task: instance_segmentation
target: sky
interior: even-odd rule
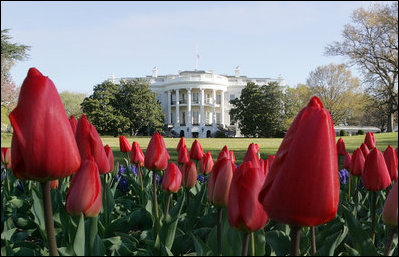
[[[233,75],[235,67],[240,65],[240,74],[250,77],[276,78],[281,75],[291,88],[300,83],[305,83],[309,73],[318,67],[332,63],[338,64],[347,61],[344,57],[324,55],[325,47],[335,41],[342,42],[342,34],[345,24],[350,24],[353,11],[361,7],[367,9],[372,2],[356,1],[328,2],[324,1],[290,2],[235,2],[210,2],[206,1],[172,2],[119,2],[115,1],[65,2],[29,2],[1,1],[1,29],[10,29],[11,42],[31,46],[28,60],[17,62],[11,70],[11,76],[18,87],[22,84],[30,67],[35,67],[53,81],[59,92],[68,91],[88,95],[92,94],[94,86],[112,77],[144,77],[151,74],[154,67],[158,67],[158,75],[178,74],[178,70],[195,70],[197,52],[199,55],[198,70],[213,70],[216,74]],[[352,72],[356,77],[357,71],[352,67]]]

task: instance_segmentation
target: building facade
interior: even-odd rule
[[[249,81],[259,85],[264,85],[270,82],[278,82],[281,87],[286,88],[285,81],[280,75],[278,79],[264,78],[250,78],[240,75],[240,68],[236,67],[234,76],[222,75],[215,74],[212,70],[208,71],[197,70],[191,71],[179,71],[177,75],[168,75],[158,76],[158,69],[154,67],[152,75],[140,78],[146,80],[150,85],[151,90],[155,92],[166,116],[166,123],[168,127],[174,131],[176,135],[189,138],[194,137],[210,137],[214,136],[216,132],[222,129],[226,129],[233,132],[232,136],[241,136],[237,127],[237,123],[230,118],[229,112],[232,107],[230,100],[240,97],[241,91]],[[130,77],[116,79],[111,76],[110,80],[116,83],[122,80],[132,80],[139,79],[139,77],[134,78]]]

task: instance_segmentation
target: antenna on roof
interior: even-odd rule
[[[198,44],[196,44],[196,61],[195,70],[199,69],[198,68],[198,64],[200,56],[198,52]]]

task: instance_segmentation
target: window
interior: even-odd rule
[[[221,113],[216,113],[216,124],[221,124]]]
[[[210,94],[206,94],[206,104],[210,104],[211,102]]]
[[[180,102],[180,104],[185,104],[186,103],[185,99],[185,95],[183,92],[180,96],[180,100],[179,98]]]
[[[176,101],[176,95],[175,94],[171,94],[171,105],[175,105]]]
[[[186,121],[185,114],[185,112],[182,112],[182,118],[181,122],[180,120],[181,124],[185,125]]]
[[[193,111],[193,115],[192,119],[193,117],[193,123],[192,121],[193,125],[198,125],[199,123],[199,112],[197,111]]]
[[[216,104],[221,104],[221,95],[217,95],[216,98]]]
[[[193,92],[193,104],[199,104],[199,93],[197,92]]]
[[[175,118],[175,112],[171,112],[171,123],[173,124],[174,123],[176,119]]]

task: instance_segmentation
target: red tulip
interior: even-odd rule
[[[82,160],[88,159],[92,156],[96,163],[100,174],[104,174],[110,172],[110,167],[108,158],[105,151],[104,147],[96,129],[88,120],[83,113],[78,122],[76,136],[76,141],[79,148],[80,155]]]
[[[224,158],[231,159],[230,155],[230,151],[228,150],[227,146],[224,146],[222,150],[219,154],[217,160],[218,161]]]
[[[9,117],[14,130],[12,138],[11,149],[12,169],[15,176],[20,179],[25,179],[36,180],[43,182],[65,177],[72,175],[80,166],[81,160],[73,132],[64,108],[59,95],[55,86],[49,78],[44,76],[36,68],[31,68],[21,87],[18,103],[15,109],[10,113]]]
[[[268,172],[269,174],[270,168],[275,158],[275,155],[269,155],[267,159],[265,160],[264,161],[264,168],[263,166],[265,176],[267,176]]]
[[[168,164],[168,159],[169,161],[170,157],[168,153],[162,136],[157,132],[152,136],[152,137],[148,145],[145,156],[144,161],[144,166],[148,169],[154,171],[160,171],[165,170]]]
[[[171,193],[175,193],[180,189],[182,178],[182,174],[178,167],[172,162],[170,162],[167,167],[164,173],[164,175],[162,181],[162,189],[167,192]]]
[[[365,143],[362,143],[360,147],[361,150],[363,154],[365,159],[366,159],[366,158],[370,151]]]
[[[182,165],[188,162],[189,160],[189,155],[188,150],[186,146],[187,145],[182,145],[179,150],[178,159],[178,161],[177,162]]]
[[[342,138],[339,138],[337,142],[337,152],[339,156],[345,156],[346,152],[345,144]]]
[[[279,148],[264,185],[259,195],[259,199],[270,218],[286,224],[301,226],[314,226],[328,222],[336,216],[339,198],[339,187],[337,153],[334,126],[330,115],[317,97],[313,97],[305,108],[300,111],[287,132]]]
[[[201,159],[204,154],[204,152],[200,144],[196,138],[192,145],[190,151],[190,159],[195,160],[201,160]]]
[[[247,232],[252,232],[263,228],[268,220],[268,216],[258,200],[258,196],[265,180],[265,175],[260,169],[253,166],[252,162],[245,162],[237,168],[233,176],[229,192],[227,208],[228,214],[228,221],[231,226],[237,229]]]
[[[234,164],[236,160],[235,158],[235,155],[233,150],[229,150],[230,159],[231,159]]]
[[[260,148],[258,144],[255,144],[256,152],[257,150],[258,159],[260,159]]]
[[[368,148],[370,150],[376,147],[375,138],[373,133],[371,132],[367,132],[365,138],[364,142]]]
[[[382,218],[385,224],[386,224],[393,227],[398,227],[398,182],[396,182],[390,191],[385,201],[382,214]]]
[[[186,146],[185,142],[185,138],[183,137],[182,136],[178,144],[176,149],[177,151],[178,153],[179,151],[181,146]]]
[[[391,184],[391,180],[388,169],[386,165],[385,160],[381,151],[375,148],[367,155],[364,166],[364,170],[362,174],[362,180],[365,188],[369,191],[377,191],[382,190],[386,188]]]
[[[113,171],[114,169],[114,156],[111,148],[110,148],[107,144],[104,148],[107,158],[109,162],[109,172]]]
[[[70,124],[75,136],[76,136],[77,122],[76,117],[75,119],[74,115],[71,115],[69,119]]]
[[[94,217],[98,215],[101,209],[101,184],[100,180],[99,171],[96,163],[92,157],[84,160],[80,168],[72,178],[70,186],[67,193],[65,205],[66,211],[71,215],[79,215],[82,213],[87,217]]]
[[[390,176],[392,181],[396,181],[398,178],[398,161],[396,155],[392,146],[388,145],[388,146],[384,152],[384,157]]]
[[[6,167],[8,170],[11,166],[11,150],[9,148],[1,147],[1,161]]]
[[[253,143],[251,143],[248,147],[246,154],[243,160],[243,164],[245,162],[252,162],[253,166],[258,167],[260,167],[259,159],[258,156],[255,144]]]
[[[219,207],[223,207],[227,206],[228,199],[230,186],[233,175],[235,168],[234,163],[230,160],[232,159],[224,158],[216,162],[210,174],[208,182],[207,191],[208,200],[216,206]]]
[[[352,155],[350,173],[354,176],[361,176],[363,172],[364,168],[365,158],[360,148],[357,148],[353,153]]]
[[[119,135],[119,139],[120,151],[126,153],[131,151],[131,147],[130,144],[124,135],[120,136]]]
[[[398,146],[395,150],[396,155],[397,159],[399,159],[398,152]]]
[[[50,188],[53,189],[57,189],[59,184],[59,180],[57,178],[56,180],[52,180],[50,183]]]
[[[197,171],[195,163],[192,161],[190,161],[184,164],[183,172],[182,185],[185,188],[189,188],[189,189],[195,186],[196,181],[197,177]]]
[[[352,158],[349,152],[346,152],[344,162],[344,168],[349,171],[350,169],[351,171],[351,162]]]
[[[214,165],[214,162],[210,152],[208,150],[207,152],[202,158],[200,162],[200,173],[204,175],[206,175],[210,173],[211,172]]]
[[[135,164],[137,165],[135,166],[144,166],[144,155],[141,149],[139,144],[138,143],[134,141],[131,148],[131,162]]]

